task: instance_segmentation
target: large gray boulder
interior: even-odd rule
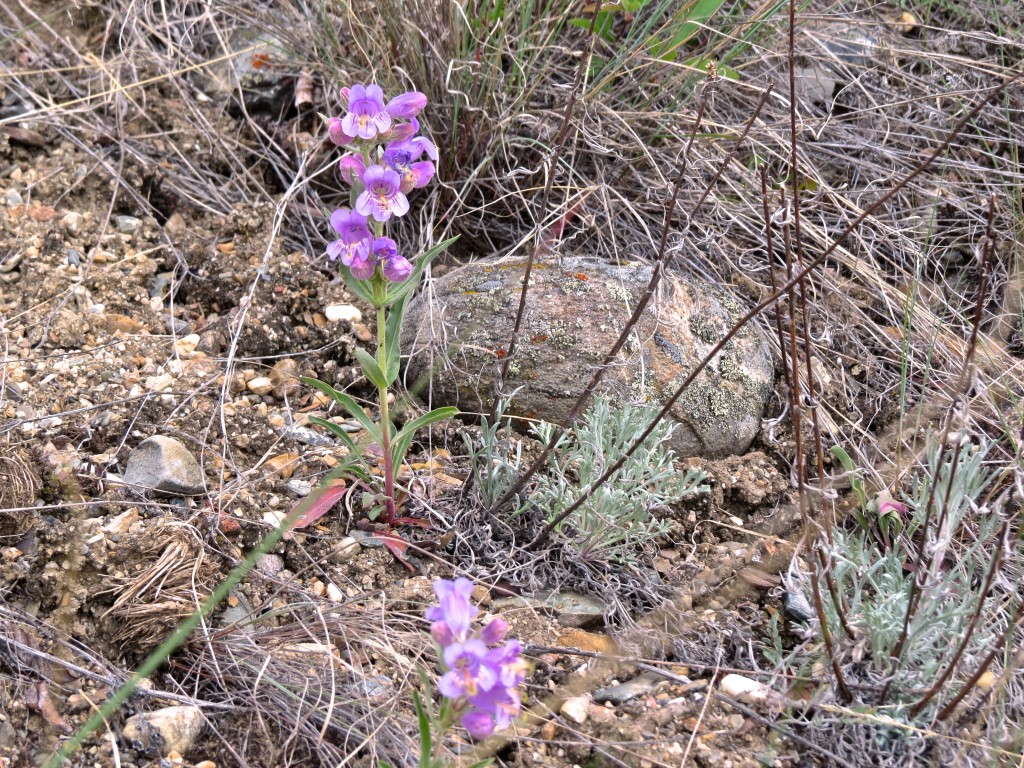
[[[510,415],[561,423],[644,295],[653,267],[639,263],[613,265],[591,257],[550,257],[534,265],[519,347],[510,365],[504,392],[517,392],[508,411]],[[495,379],[506,354],[521,290],[526,261],[518,258],[474,262],[443,275],[410,304],[403,332],[403,350],[411,355],[406,378],[422,397],[430,397],[433,406],[454,405],[468,412],[487,412],[493,399]],[[620,400],[661,406],[744,312],[725,292],[706,284],[697,284],[678,275],[667,275],[598,390]],[[774,383],[774,363],[768,346],[756,325],[748,325],[735,336],[678,400],[669,414],[678,426],[671,442],[678,455],[715,457],[743,453],[754,439]]]

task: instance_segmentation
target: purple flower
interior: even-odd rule
[[[522,648],[518,640],[510,640],[502,646],[489,650],[485,661],[488,666],[497,672],[501,685],[508,688],[516,688],[525,678],[525,665],[522,660],[521,656]]]
[[[401,282],[407,279],[412,273],[412,264],[404,257],[397,253],[397,244],[390,238],[382,237],[376,239],[373,244],[373,252],[376,262],[382,264],[385,278],[392,282]]]
[[[508,624],[503,620],[499,618],[495,618],[483,629],[480,636],[482,641],[489,646],[497,645],[503,641],[508,630]]]
[[[415,118],[411,118],[409,122],[393,126],[387,137],[388,141],[402,141],[410,138],[418,132],[419,128],[419,123]]]
[[[363,158],[357,154],[353,154],[344,156],[339,162],[338,169],[343,179],[351,185],[357,179],[362,181],[363,175],[365,171],[365,164]]]
[[[385,109],[388,114],[396,118],[409,119],[413,118],[426,106],[427,100],[426,95],[420,92],[413,91],[402,94],[392,99],[387,105]]]
[[[346,145],[352,142],[355,137],[345,132],[342,118],[333,117],[328,120],[328,135],[332,142],[337,145]]]
[[[351,267],[354,262],[366,260],[369,256],[372,242],[372,237],[367,222],[366,216],[348,209],[338,209],[331,214],[330,221],[332,227],[341,237],[328,245],[326,251],[329,260],[334,261],[340,257],[343,264]]]
[[[401,190],[401,178],[395,170],[378,165],[368,166],[362,176],[366,187],[356,200],[355,210],[366,216],[372,216],[377,222],[387,222],[393,215],[400,216],[409,211],[409,204],[405,195]]]
[[[345,134],[367,140],[372,140],[380,133],[390,130],[392,118],[385,110],[382,89],[376,84],[365,86],[356,83],[351,89],[343,88],[342,93],[347,99],[349,111],[342,119],[342,129]]]
[[[372,279],[376,271],[376,262],[368,255],[360,255],[354,258],[350,266],[350,270],[353,276],[361,280],[368,280]]]
[[[474,696],[495,686],[499,677],[498,671],[486,663],[488,652],[487,646],[479,639],[471,638],[462,643],[454,643],[446,647],[443,652],[443,659],[448,670],[438,681],[438,689],[443,696],[454,700]]]
[[[442,621],[446,624],[454,639],[461,641],[467,637],[472,619],[479,613],[479,609],[470,602],[473,586],[468,579],[460,577],[454,581],[440,579],[434,582],[434,590],[440,606],[431,607],[426,613],[426,618],[431,621]]]
[[[462,723],[472,737],[479,739],[489,736],[493,731],[507,728],[521,709],[521,699],[517,691],[498,685],[470,697],[469,702],[471,708],[463,715]]]
[[[414,188],[420,188],[426,186],[434,175],[435,169],[434,163],[427,161],[417,162],[418,158],[423,154],[424,148],[416,143],[415,139],[391,142],[386,148],[383,157],[384,163],[398,174],[401,179],[401,191],[405,193]]]

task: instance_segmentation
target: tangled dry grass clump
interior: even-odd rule
[[[651,54],[651,42],[685,3],[649,2],[605,40],[570,22],[584,14],[574,2],[296,2],[284,5],[101,2],[48,15],[24,0],[0,11],[0,47],[18,51],[0,86],[30,108],[16,120],[45,120],[48,131],[89,157],[109,182],[107,220],[127,207],[166,223],[184,209],[210,220],[272,210],[270,234],[251,254],[263,270],[284,252],[322,253],[325,210],[343,205],[318,113],[340,112],[340,83],[375,80],[393,90],[423,89],[432,103],[426,127],[440,148],[439,189],[418,201],[397,231],[410,250],[460,234],[454,261],[496,255],[548,258],[551,242],[612,261],[647,260],[725,286],[771,336],[784,374],[760,443],[794,480],[792,508],[803,514],[805,594],[815,615],[808,630],[778,621],[769,653],[733,649],[729,662],[777,680],[812,679],[813,704],[765,719],[839,764],[911,765],[926,759],[981,766],[1020,754],[1024,717],[1020,577],[1022,333],[1024,45],[1011,0],[915,6],[908,15],[841,2],[802,6],[791,40],[787,3],[729,3],[671,63]],[[281,587],[279,604],[226,629],[205,627],[173,661],[162,695],[200,702],[219,725],[223,751],[242,765],[260,762],[259,745],[278,745],[268,764],[337,764],[353,756],[410,765],[412,721],[400,702],[423,650],[422,627],[389,600],[326,612],[310,596]],[[206,541],[184,528],[152,551],[153,568],[123,579],[108,615],[126,623],[120,639],[154,641],[168,623],[188,613],[207,590]],[[503,521],[467,504],[436,513],[464,533],[450,551],[460,567],[529,566],[538,555]],[[915,640],[914,604],[954,588],[967,593],[955,625],[972,638],[957,657],[902,658]],[[849,521],[854,478],[870,497],[889,492],[919,512],[894,539]],[[0,508],[30,507],[39,481],[6,433]],[[5,633],[4,675],[24,680],[24,654],[44,628],[0,598],[4,618],[31,634]],[[65,652],[37,651],[53,665],[77,663],[110,687],[125,679],[124,670],[55,634]],[[984,457],[985,482],[972,485],[954,525],[949,520],[952,469],[961,454]],[[258,275],[230,320],[222,362],[225,405]],[[627,570],[604,575],[603,588],[621,593],[616,615],[643,604],[648,576]],[[193,275],[205,251],[184,252],[165,238],[174,280]],[[537,535],[533,541],[567,582],[587,573]],[[221,439],[220,466],[233,465],[224,412],[209,417],[209,441]],[[384,657],[391,682],[373,679],[353,658]],[[856,479],[831,459],[829,446],[842,446],[860,471]],[[33,140],[0,116],[0,142]],[[164,605],[148,600],[148,584],[175,593]],[[927,694],[937,680],[964,696]],[[893,595],[884,629],[876,605]],[[862,710],[896,703],[884,719]],[[873,566],[888,579],[870,583],[863,574]],[[56,677],[34,661],[34,676]]]

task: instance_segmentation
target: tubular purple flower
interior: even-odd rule
[[[368,86],[357,84],[348,89],[342,89],[342,93],[347,97],[349,111],[342,119],[342,129],[346,134],[366,140],[372,140],[379,134],[387,131],[391,128],[392,117],[385,111],[382,89],[374,83]]]
[[[353,276],[361,280],[368,280],[372,279],[376,271],[376,263],[369,254],[361,255],[353,259],[349,267]]]
[[[409,260],[404,257],[396,254],[394,257],[385,261],[383,265],[383,273],[386,279],[391,282],[403,282],[409,278],[413,271],[413,266]]]
[[[363,175],[365,189],[357,198],[355,208],[361,214],[372,217],[379,222],[387,222],[393,215],[400,216],[409,211],[409,204],[405,194],[401,192],[401,179],[396,171],[376,164],[367,167]]]
[[[470,713],[478,713],[485,716],[491,720],[491,731],[507,728],[521,709],[521,698],[516,690],[508,689],[498,685],[470,697],[469,701],[471,708],[463,717],[463,724],[474,738],[481,738],[491,733],[484,733],[482,737],[474,734],[465,720]],[[483,717],[475,717],[470,719],[473,726],[479,728],[483,723]]]
[[[434,590],[440,605],[429,608],[425,615],[428,621],[444,621],[455,639],[461,641],[467,637],[472,619],[479,613],[479,609],[470,602],[473,586],[468,579],[460,577],[454,581],[440,579],[434,582]]]
[[[341,118],[333,117],[328,119],[328,134],[330,139],[334,144],[342,146],[351,143],[355,137],[346,133],[343,127],[343,121]]]
[[[462,725],[473,739],[480,740],[484,739],[492,735],[495,729],[495,719],[492,713],[482,710],[473,709],[468,711],[462,716],[461,721]]]
[[[413,117],[409,123],[405,123],[398,125],[393,125],[392,129],[387,136],[387,141],[402,141],[410,138],[418,132],[419,128],[418,121]]]
[[[339,209],[332,213],[330,219],[331,226],[341,236],[327,246],[326,253],[329,260],[334,261],[340,257],[343,264],[351,267],[354,261],[365,261],[369,256],[372,243],[372,236],[368,227],[366,216],[347,209]]]
[[[485,644],[479,639],[471,638],[462,643],[454,643],[446,647],[443,652],[443,660],[448,669],[438,682],[438,690],[444,696],[454,700],[469,696],[474,696],[493,687],[498,681],[498,672],[485,663],[488,650]]]
[[[339,162],[338,169],[343,179],[351,185],[357,180],[362,181],[363,175],[365,171],[365,164],[363,158],[357,154],[353,154],[344,156]]]
[[[390,101],[385,108],[388,114],[395,118],[408,119],[414,118],[426,105],[427,101],[426,95],[420,92],[413,91],[401,94]]]
[[[489,646],[496,645],[504,640],[508,630],[508,624],[503,620],[499,618],[495,618],[486,626],[483,629],[480,636],[481,640]]]

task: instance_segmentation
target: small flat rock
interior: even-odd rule
[[[312,486],[310,482],[303,479],[293,478],[287,482],[286,486],[287,490],[297,496],[302,497],[308,496],[312,490]]]
[[[332,550],[332,556],[335,561],[342,561],[350,559],[358,553],[360,549],[359,542],[354,536],[346,536],[337,543]]]
[[[114,225],[118,231],[124,234],[131,234],[137,231],[142,226],[142,221],[135,217],[125,215],[113,216],[113,221]]]
[[[560,713],[569,720],[577,724],[583,724],[588,720],[590,704],[588,697],[584,696],[579,696],[567,699],[560,708]]]
[[[169,495],[182,496],[192,496],[205,494],[204,476],[194,456],[179,440],[165,436],[153,436],[143,441],[131,452],[123,478],[125,484]]]
[[[330,322],[345,321],[352,323],[359,322],[362,320],[362,312],[356,307],[349,304],[333,304],[324,308],[324,315]]]
[[[204,726],[204,719],[200,708],[191,706],[172,706],[150,712],[138,714],[127,720],[122,731],[122,736],[132,747],[148,753],[166,756],[173,752],[186,754],[202,731]]]
[[[722,693],[743,702],[753,704],[762,704],[779,700],[781,696],[766,685],[758,681],[736,674],[728,674],[719,682]]]
[[[667,679],[663,676],[653,672],[644,672],[630,680],[617,685],[597,690],[593,694],[594,701],[599,704],[610,703],[614,705],[619,705],[638,697],[646,695],[653,691],[661,683]]]
[[[552,611],[562,626],[582,629],[599,626],[604,624],[607,607],[604,603],[597,599],[572,592],[551,592],[538,595],[548,609]]]
[[[525,272],[525,261],[513,257],[478,261],[448,272],[433,281],[433,290],[411,301],[403,331],[403,349],[410,350],[409,379],[429,375],[434,406],[457,406],[466,411],[486,411],[501,367],[509,364],[504,390],[517,393],[505,413],[560,424],[624,327],[649,284],[653,267],[640,263],[615,265],[587,255],[551,256],[533,269],[519,345],[511,362],[505,356],[515,320]],[[598,388],[614,400],[657,406],[667,402],[696,367],[744,314],[742,306],[715,285],[668,273]],[[765,407],[774,390],[774,361],[765,337],[755,325],[747,324],[723,348],[669,409],[669,421],[677,426],[669,442],[680,457],[744,454],[757,434]]]

